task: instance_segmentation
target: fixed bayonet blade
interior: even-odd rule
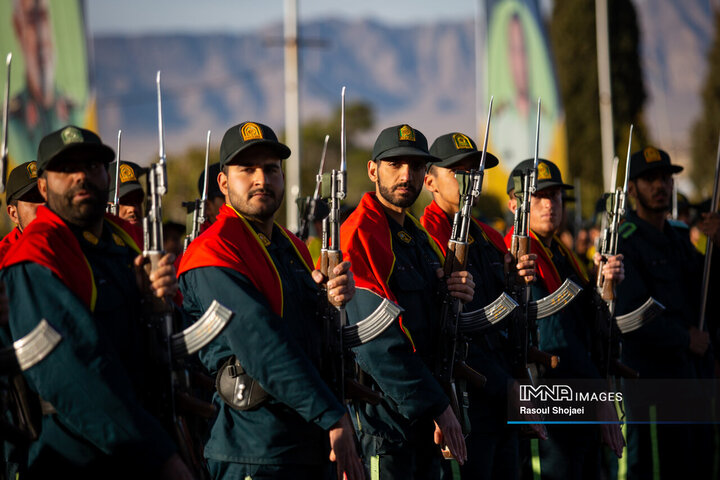
[[[6,187],[6,182],[8,163],[8,140],[9,118],[10,84],[11,73],[12,53],[8,53],[6,59],[6,79],[4,93],[4,98],[2,118],[3,119],[2,144],[0,147],[0,154],[2,157],[0,163],[0,193],[4,192]]]

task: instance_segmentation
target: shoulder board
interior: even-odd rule
[[[619,232],[620,234],[623,239],[627,239],[629,237],[637,230],[637,226],[633,223],[628,221],[626,221],[621,224],[619,228]]]
[[[689,229],[689,226],[684,222],[680,220],[671,219],[667,219],[670,226],[676,229],[687,230]]]

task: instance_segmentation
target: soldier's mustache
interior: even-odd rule
[[[405,182],[394,185],[392,189],[393,192],[400,188],[405,188],[409,190],[410,192],[414,193],[416,192],[416,188],[411,184],[407,182]]]
[[[262,188],[257,188],[259,189],[250,190],[248,193],[248,199],[256,194],[265,194],[269,196],[274,199],[275,199],[275,193],[272,191],[268,189]]]
[[[75,186],[69,189],[66,194],[66,198],[71,199],[79,192],[83,190],[90,192],[93,197],[97,198],[101,197],[102,193],[100,188],[93,184],[88,182],[82,182],[84,183]]]

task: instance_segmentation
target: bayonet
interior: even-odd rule
[[[329,214],[327,206],[322,200],[320,190],[322,182],[322,174],[324,167],[327,149],[330,136],[326,135],[324,141],[321,157],[320,165],[316,179],[316,185],[312,198],[304,197],[298,198],[298,206],[301,213],[298,233],[298,237],[305,242],[309,236],[309,227],[310,223],[323,219]]]
[[[211,137],[211,131],[207,130],[203,183],[201,198],[193,201],[183,202],[183,206],[187,208],[188,218],[188,233],[185,237],[184,241],[183,252],[187,249],[190,243],[199,235],[202,225],[206,222],[205,211],[209,181],[208,175],[209,169],[209,153]]]
[[[6,59],[6,77],[4,93],[3,111],[2,116],[3,117],[2,144],[0,147],[1,160],[0,161],[0,193],[4,192],[6,187],[8,163],[8,140],[9,118],[10,87],[11,71],[12,53],[8,53]]]
[[[119,201],[119,180],[121,156],[121,146],[122,130],[118,130],[117,143],[117,152],[115,170],[115,181],[114,188],[113,201],[107,205],[106,211],[114,215],[118,215]]]

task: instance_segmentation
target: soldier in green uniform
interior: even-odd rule
[[[702,268],[702,256],[690,243],[686,224],[667,220],[673,189],[673,174],[682,171],[682,166],[673,165],[667,152],[651,147],[647,147],[631,155],[628,193],[635,201],[636,210],[628,212],[625,222],[621,225],[618,249],[625,257],[626,279],[618,288],[617,314],[623,314],[635,310],[651,296],[665,306],[665,311],[637,330],[623,336],[623,362],[639,372],[642,378],[703,378],[702,364],[711,363],[710,340],[708,333],[698,329]],[[712,459],[712,439],[706,426],[668,425],[640,425],[628,424],[628,478],[710,478]],[[654,410],[657,420],[663,420],[663,412],[667,405],[658,397],[656,404],[648,406],[647,410]],[[628,417],[631,421],[635,415],[646,417],[648,413],[629,409]]]
[[[312,270],[308,251],[299,239],[273,221],[284,195],[282,160],[290,155],[290,148],[278,142],[274,132],[267,126],[251,121],[229,128],[221,141],[219,186],[226,198],[214,224],[190,244],[182,259],[179,271],[185,309],[198,318],[215,299],[235,312],[235,318],[220,336],[201,352],[201,360],[211,373],[236,382],[232,396],[216,394],[213,400],[219,411],[204,451],[212,477],[230,479],[324,479],[329,471],[328,452],[337,463],[338,478],[363,479],[362,467],[356,452],[353,427],[347,411],[319,375],[321,324],[317,315],[322,274]],[[331,295],[345,302],[352,297],[355,288],[347,261],[334,269],[339,276],[328,283]]]
[[[437,244],[417,220],[406,212],[421,192],[426,164],[436,160],[429,152],[424,134],[406,124],[383,129],[374,144],[372,160],[368,161],[368,176],[376,185],[375,192],[366,193],[359,205],[342,225],[340,239],[343,256],[351,260],[357,285],[397,302],[404,310],[399,327],[391,327],[376,340],[356,349],[358,363],[371,379],[371,387],[384,393],[385,399],[377,405],[356,404],[358,428],[365,458],[372,479],[439,479],[441,456],[437,444],[444,444],[462,465],[467,457],[462,431],[443,389],[433,376],[438,348],[437,340],[441,307],[438,294],[443,256]],[[464,272],[454,272],[447,282],[449,291],[463,302],[472,301],[474,285],[471,274]]]
[[[143,372],[140,272],[144,261],[129,226],[119,219],[104,214],[108,179],[107,166],[115,154],[92,132],[71,125],[50,134],[41,141],[38,153],[38,189],[48,205],[38,207],[36,219],[26,228],[20,240],[8,250],[0,266],[0,281],[5,282],[10,300],[10,332],[13,339],[22,338],[44,318],[62,335],[62,340],[44,361],[24,372],[29,388],[42,399],[43,410],[40,437],[30,445],[27,461],[28,478],[53,478],[60,472],[69,478],[190,478],[190,473],[176,452],[176,446],[160,424],[142,405],[141,396],[152,382],[166,379],[145,379]],[[160,262],[160,268],[150,276],[151,288],[158,297],[173,296],[177,289],[171,255],[166,255]]]
[[[546,377],[552,379],[602,379],[600,372],[592,357],[593,319],[597,312],[592,298],[593,287],[577,256],[563,244],[557,235],[562,219],[563,191],[574,187],[564,183],[559,168],[549,160],[539,159],[537,175],[537,189],[531,198],[529,219],[531,251],[537,255],[536,269],[538,281],[532,285],[532,298],[538,300],[555,291],[565,279],[570,278],[585,289],[569,305],[559,312],[538,321],[539,350],[561,357],[557,368],[548,370]],[[601,443],[606,444],[620,458],[624,442],[618,423],[604,423],[600,425],[548,425],[548,439],[533,445],[533,455],[537,455],[542,479],[579,479],[600,478]],[[521,161],[513,170],[508,181],[509,209],[514,212],[517,207],[514,177],[532,169],[534,159]],[[605,277],[620,283],[623,278],[622,254],[608,259],[603,271]],[[599,421],[618,422],[614,407],[603,401],[597,415]],[[512,231],[505,236],[505,243],[510,247],[512,235]]]
[[[470,479],[514,479],[518,477],[519,451],[517,427],[507,425],[507,384],[513,380],[507,325],[502,328],[473,339],[469,347],[467,362],[472,368],[483,373],[488,379],[484,389],[469,387],[470,402],[469,415],[472,430],[467,439],[468,461],[461,468],[462,477]],[[479,167],[482,151],[478,151],[474,141],[462,133],[456,132],[437,137],[430,148],[430,154],[441,160],[429,166],[424,182],[425,188],[433,194],[433,201],[426,209],[420,221],[442,248],[446,252],[454,215],[459,209],[459,187],[454,175],[456,171],[470,171]],[[469,236],[468,269],[476,283],[474,299],[465,306],[465,311],[474,311],[492,303],[506,288],[504,266],[512,260],[501,235],[490,226],[472,219]],[[534,280],[535,254],[528,254],[517,263],[517,272],[530,282]],[[494,155],[487,153],[485,168],[492,168],[500,163]],[[544,437],[544,427],[532,425],[534,432]]]
[[[142,204],[145,198],[145,194],[142,186],[139,180],[140,176],[146,173],[146,169],[133,162],[125,161],[121,161],[119,169],[118,193],[118,200],[117,215],[124,220],[133,225],[140,225],[142,220],[143,214]],[[107,167],[110,174],[110,185],[107,200],[110,203],[114,201],[116,181],[115,178],[117,167],[116,162],[113,162]]]

